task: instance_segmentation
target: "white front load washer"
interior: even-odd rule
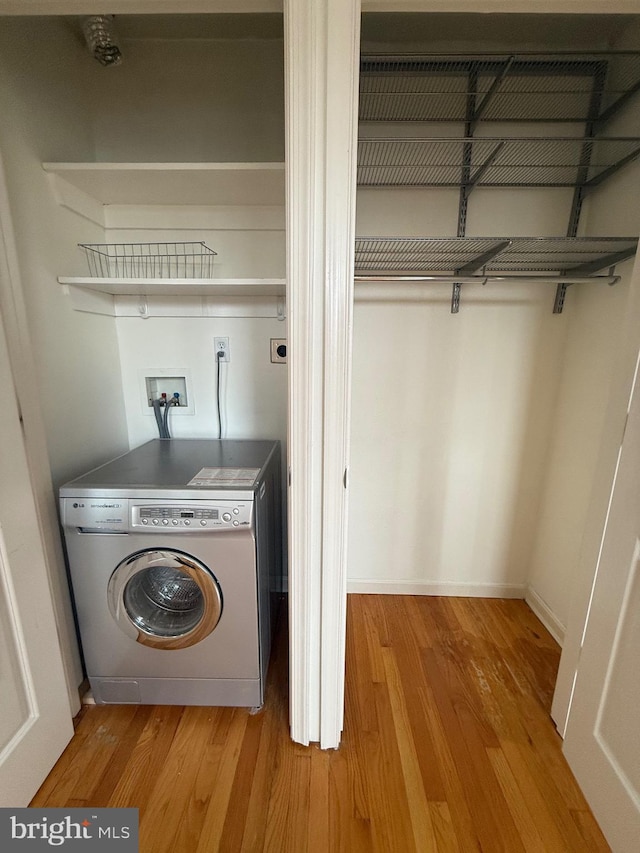
[[[96,703],[121,703],[262,706],[274,617],[281,586],[280,455],[278,442],[156,439],[61,487],[60,507],[86,671]]]

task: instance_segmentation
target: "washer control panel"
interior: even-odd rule
[[[186,532],[200,532],[215,530],[245,528],[251,525],[253,504],[249,502],[225,501],[191,501],[178,503],[161,501],[145,502],[130,501],[130,528],[161,532],[175,531]]]

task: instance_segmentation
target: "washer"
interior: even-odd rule
[[[281,586],[280,450],[278,442],[157,439],[150,442],[64,485],[60,490],[60,507],[75,603],[88,678],[96,703],[262,706],[273,624]]]

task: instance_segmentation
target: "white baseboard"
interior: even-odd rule
[[[455,582],[431,582],[392,580],[362,579],[349,579],[347,583],[347,593],[374,594],[419,595],[473,597],[504,598],[524,598],[527,590],[526,585],[522,584],[477,583]]]
[[[542,598],[529,586],[524,597],[526,602],[561,647],[563,646],[566,628],[560,621]]]

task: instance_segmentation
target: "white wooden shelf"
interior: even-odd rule
[[[48,173],[94,199],[101,205],[194,205],[228,206],[285,205],[285,164],[281,162],[217,163],[146,163],[44,162],[43,169]]]
[[[59,277],[58,282],[62,285],[70,285],[92,291],[119,296],[131,295],[152,296],[170,296],[233,297],[284,297],[286,291],[285,280],[279,278],[257,279],[161,279],[74,277]]]
[[[262,210],[255,216],[264,217],[269,209],[272,222],[275,208],[283,208],[285,200],[285,166],[282,162],[216,163],[179,163],[45,162],[42,169],[49,174],[55,195],[59,203],[104,228],[112,227],[118,208],[138,212],[139,223],[146,222],[154,210],[161,211],[163,206],[178,210],[193,210],[192,218],[200,223],[207,214],[200,208],[209,208],[228,225],[232,219],[236,231],[241,216],[243,226],[252,232],[256,226],[252,211]],[[284,317],[285,278],[103,278],[87,276],[58,277],[59,284],[69,287],[73,307],[78,310],[118,315],[131,305],[127,297],[156,298],[148,311],[160,312],[174,310],[176,316],[199,315],[199,298],[209,303],[207,311],[219,310],[224,316],[261,316]]]

